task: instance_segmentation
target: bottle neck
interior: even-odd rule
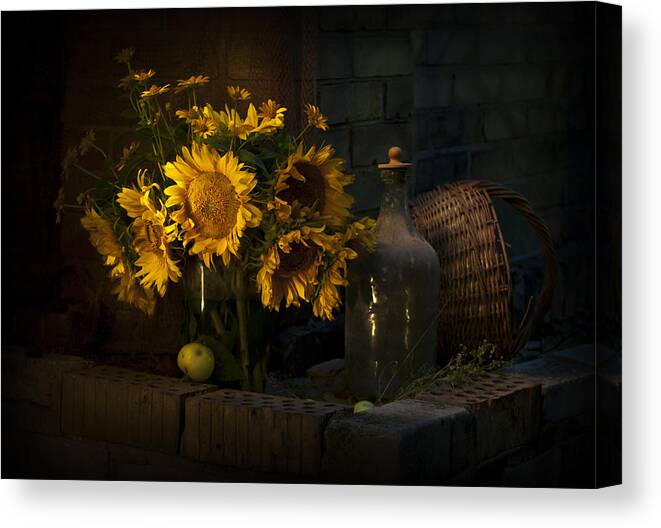
[[[401,170],[384,170],[382,173],[382,178],[385,184],[377,224],[377,229],[379,229],[379,225],[394,230],[402,229],[415,234],[415,228],[410,216],[406,172]]]

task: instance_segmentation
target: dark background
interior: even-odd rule
[[[388,147],[397,143],[414,163],[415,192],[460,179],[484,179],[503,183],[524,194],[551,228],[557,246],[559,281],[544,331],[544,347],[594,342],[596,263],[600,272],[598,308],[605,343],[618,347],[620,287],[620,72],[618,63],[595,61],[595,3],[569,3],[249,9],[211,9],[3,13],[2,168],[2,343],[37,350],[86,351],[133,361],[156,356],[172,361],[178,347],[180,298],[175,290],[151,320],[113,301],[103,268],[76,215],[69,212],[57,226],[52,206],[60,185],[60,159],[92,127],[101,145],[115,154],[128,142],[130,125],[118,115],[124,105],[117,82],[126,72],[112,59],[120,48],[134,46],[137,66],[155,69],[164,83],[195,74],[209,74],[213,83],[204,95],[218,107],[224,100],[225,84],[239,84],[251,90],[258,101],[267,95],[285,103],[294,122],[299,119],[302,103],[316,99],[332,125],[326,137],[346,160],[357,181],[351,191],[357,198],[356,213],[376,214],[381,186],[375,163],[385,159]],[[522,303],[538,290],[543,259],[533,232],[505,206],[497,206],[517,281],[514,303]],[[595,172],[595,95],[600,109],[610,117],[598,125],[606,162]],[[78,181],[67,190],[70,199],[89,182]],[[600,237],[600,259],[595,258],[595,233]],[[599,83],[595,83],[595,64],[599,69]]]

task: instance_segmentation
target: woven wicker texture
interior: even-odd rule
[[[412,215],[419,231],[437,251],[441,265],[439,330],[438,334],[440,358],[444,362],[457,353],[462,345],[470,349],[476,347],[484,340],[495,345],[499,356],[508,359],[526,342],[542,320],[550,304],[556,278],[556,261],[550,231],[523,196],[503,186],[483,181],[465,181],[446,185],[420,195],[412,202]],[[545,257],[545,269],[542,289],[536,301],[530,300],[527,311],[521,321],[514,326],[511,313],[512,283],[506,245],[493,204],[492,198],[500,198],[508,203],[529,222],[537,234]]]

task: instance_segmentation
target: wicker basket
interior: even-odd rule
[[[556,278],[556,259],[550,231],[541,218],[533,212],[529,203],[523,196],[503,186],[483,181],[464,181],[446,185],[420,195],[412,202],[412,215],[419,231],[438,252],[441,264],[439,334],[439,351],[442,361],[447,361],[464,345],[470,349],[478,345],[484,340],[496,345],[498,355],[506,360],[526,343],[543,318],[550,305]],[[528,221],[538,236],[545,259],[543,285],[536,302],[531,298],[522,320],[513,325],[511,309],[512,287],[510,268],[506,246],[492,201],[495,197],[500,198],[509,204]]]

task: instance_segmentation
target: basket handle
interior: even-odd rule
[[[550,306],[557,278],[557,260],[553,240],[550,230],[541,217],[534,212],[528,200],[520,194],[507,187],[496,183],[485,181],[480,181],[476,184],[489,195],[491,199],[498,198],[504,201],[514,208],[533,228],[539,240],[544,256],[544,267],[543,284],[533,313],[531,317],[528,310],[519,325],[518,330],[512,341],[512,354],[518,351],[528,340],[532,334],[542,321]]]

